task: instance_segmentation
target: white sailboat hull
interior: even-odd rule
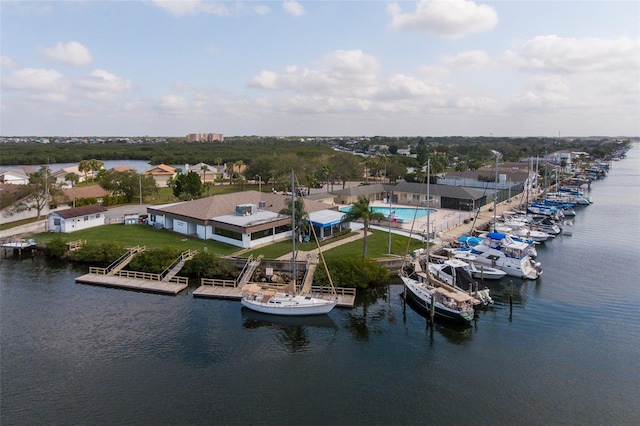
[[[280,293],[263,303],[259,296],[254,299],[244,296],[241,301],[241,304],[251,310],[262,313],[275,315],[292,316],[319,315],[329,313],[338,303],[334,300],[330,300],[298,295],[289,295],[285,293]]]

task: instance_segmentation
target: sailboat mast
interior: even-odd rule
[[[295,195],[294,176],[294,172],[292,168],[291,173],[291,200],[292,222],[292,278],[294,285],[293,291],[296,291],[297,278],[296,261],[296,225],[295,202]]]
[[[498,174],[498,165],[499,155],[497,151],[495,152],[496,160],[495,176],[494,201],[494,207],[493,211],[494,215],[493,222],[493,232],[497,231],[496,230],[496,222],[497,218],[496,218],[498,190],[498,181],[499,183]]]
[[[428,158],[427,169],[427,263],[429,260],[429,251],[430,229],[430,221],[431,223],[430,216],[430,158]]]

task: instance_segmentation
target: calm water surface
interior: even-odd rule
[[[538,282],[514,282],[513,312],[508,308],[509,280],[490,285],[497,305],[480,313],[477,321],[466,330],[437,325],[431,329],[424,318],[403,303],[401,284],[361,294],[354,310],[335,309],[327,318],[287,320],[260,317],[242,309],[239,302],[194,299],[190,293],[171,297],[75,284],[73,279],[87,270],[41,260],[4,259],[0,266],[0,425],[75,424],[463,424],[640,424],[640,190],[640,147],[636,146],[625,160],[613,163],[608,178],[594,183],[590,194],[596,203],[578,211],[572,237],[559,237],[537,250],[546,270]]]

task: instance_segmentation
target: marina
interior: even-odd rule
[[[414,424],[424,422],[439,424],[487,423],[540,425],[557,424],[603,424],[630,425],[640,423],[637,399],[640,370],[636,362],[640,336],[637,250],[620,250],[634,245],[640,238],[639,219],[640,153],[636,145],[626,160],[615,163],[607,177],[592,184],[593,204],[575,215],[572,237],[561,236],[536,247],[545,272],[536,282],[508,278],[485,282],[495,303],[479,311],[470,325],[433,324],[404,299],[401,282],[359,292],[351,309],[334,309],[330,314],[313,318],[275,318],[246,311],[238,301],[192,297],[200,282],[172,297],[74,284],[87,270],[40,257],[26,259],[6,258],[0,265],[2,384],[4,392],[0,404],[4,424],[43,424],[42,419],[55,419],[57,424],[83,424],[90,418],[101,424],[255,424],[255,410],[246,410],[246,401],[277,395],[261,406],[259,420],[265,424]],[[291,400],[317,401],[320,394],[324,408],[320,418],[314,404],[291,404]],[[442,401],[466,401],[454,410],[442,410]],[[482,211],[478,222],[490,221],[494,213]]]

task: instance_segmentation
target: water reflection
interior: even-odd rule
[[[376,286],[363,290],[358,290],[354,306],[345,316],[345,327],[353,336],[356,340],[363,341],[368,341],[372,332],[375,334],[382,334],[384,329],[383,325],[387,322],[393,324],[397,321],[390,303],[390,286]]]
[[[425,327],[429,329],[430,335],[433,340],[433,330],[439,332],[448,342],[455,344],[460,344],[467,343],[471,338],[478,316],[474,320],[473,325],[467,323],[463,324],[443,321],[439,321],[437,317],[432,325],[427,316],[423,314],[419,306],[410,298],[405,298],[403,292],[399,295],[405,306],[407,305],[417,314],[425,320]]]
[[[303,316],[298,317],[269,315],[253,311],[244,307],[241,310],[243,328],[250,329],[255,329],[263,327],[279,331],[277,339],[289,352],[293,353],[303,351],[307,349],[311,343],[310,332],[310,328],[319,328],[337,331],[338,328],[331,317],[327,315]]]

